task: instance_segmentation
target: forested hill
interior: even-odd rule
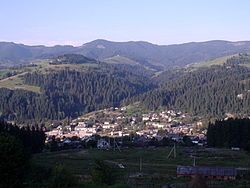
[[[226,64],[229,65],[250,65],[250,54],[244,53],[240,53],[239,55],[231,57],[232,58],[227,59]]]
[[[146,77],[132,72],[124,68],[120,70],[119,68],[112,66],[105,66],[98,69],[89,69],[85,71],[72,70],[67,68],[59,71],[53,71],[49,73],[43,74],[39,72],[29,73],[25,74],[23,77],[25,84],[40,86],[41,90],[41,94],[20,90],[12,90],[1,88],[0,91],[0,111],[3,118],[21,121],[28,120],[35,120],[40,121],[46,119],[56,120],[57,119],[62,119],[66,117],[76,117],[84,113],[108,107],[119,105],[123,99],[146,92],[154,87],[151,81]]]
[[[65,55],[61,55],[53,59],[51,63],[49,64],[57,64],[55,65],[60,64],[96,64],[100,62],[98,62],[94,59],[88,58],[82,55],[78,54],[63,54]]]
[[[169,107],[191,113],[191,114],[204,116],[217,117],[221,118],[227,113],[231,113],[239,115],[250,114],[250,69],[248,68],[237,66],[214,66],[216,67],[202,69],[192,72],[178,71],[174,74],[165,77],[167,80],[157,90],[153,90],[129,100],[129,102],[140,101],[145,106],[150,109],[156,109],[160,107]],[[163,79],[165,76],[160,75]]]
[[[87,112],[98,110],[108,107],[131,104],[138,101],[146,108],[153,110],[165,107],[183,111],[195,115],[220,118],[224,117],[225,113],[231,113],[242,116],[250,113],[250,68],[236,65],[239,64],[244,64],[246,57],[240,57],[240,63],[227,63],[222,66],[214,66],[207,68],[200,68],[196,70],[180,69],[168,70],[164,72],[156,72],[139,65],[128,65],[122,64],[112,65],[90,59],[80,55],[67,54],[56,58],[56,63],[51,65],[50,64],[38,66],[20,74],[3,80],[1,87],[6,87],[7,82],[13,84],[12,90],[4,88],[0,88],[0,117],[8,120],[27,121],[35,121],[40,122],[48,120],[55,120],[79,116]],[[21,84],[27,87],[35,87],[34,92],[19,89]],[[39,92],[34,93],[38,88]]]
[[[128,62],[142,65],[151,68],[159,70],[160,68],[163,69],[172,68],[177,66],[182,67],[189,64],[210,60],[220,57],[237,54],[238,53],[246,53],[250,52],[250,42],[248,41],[235,42],[215,40],[216,41],[199,42],[195,42],[173,45],[157,45],[146,42],[139,41],[119,42],[113,42],[105,40],[95,40],[78,47],[68,46],[55,46],[51,47],[41,46],[30,46],[6,42],[0,42],[0,66],[10,66],[22,63],[28,63],[36,59],[39,59],[55,57],[59,55],[70,54],[80,54],[90,58],[96,59],[100,61],[105,61],[121,63]]]

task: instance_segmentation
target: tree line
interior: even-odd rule
[[[244,119],[238,119],[218,120],[214,122],[216,123],[210,123],[208,127],[207,137],[208,145],[211,147],[225,147],[229,148],[232,147],[238,147],[250,151],[250,119],[246,118]]]
[[[44,147],[45,143],[45,134],[43,128],[44,127],[32,126],[33,127],[28,126],[24,126],[20,128],[19,126],[15,125],[2,121],[0,121],[0,134],[5,134],[10,135],[14,137],[19,140],[21,144],[28,153],[37,153],[42,151]]]
[[[45,136],[44,132],[41,128],[35,127],[29,127],[29,126],[21,128],[15,125],[10,124],[0,120],[0,181],[0,187],[7,188],[23,187],[22,185],[26,177],[26,174],[29,173],[30,168],[30,164],[31,154],[36,153],[42,151],[45,144]]]

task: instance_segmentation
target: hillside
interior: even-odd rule
[[[32,64],[25,65],[1,69],[0,74],[0,116],[8,120],[27,121],[42,121],[62,119],[72,117],[76,117],[85,113],[113,106],[127,105],[136,102],[140,102],[144,108],[152,110],[163,108],[171,108],[199,116],[214,117],[222,118],[227,113],[231,113],[237,116],[244,116],[249,114],[250,98],[249,94],[250,88],[250,69],[244,66],[249,65],[249,56],[246,52],[222,57],[209,61],[204,61],[200,63],[188,65],[187,67],[169,69],[165,71],[159,71],[155,65],[142,64],[124,56],[113,56],[104,62],[78,54],[66,54],[53,57],[49,59],[36,61]],[[101,50],[105,49],[104,43],[98,47]],[[150,46],[149,44],[142,42],[139,44]]]
[[[163,69],[177,67],[177,66],[181,67],[193,63],[212,60],[213,59],[225,56],[232,55],[239,53],[245,53],[250,52],[250,42],[248,41],[237,42],[221,41],[195,42],[172,45],[157,45],[146,42],[139,41],[137,42],[132,41],[128,42],[114,42],[103,40],[95,40],[78,47],[68,46],[56,46],[52,47],[40,46],[28,46],[19,44],[4,42],[0,42],[0,66],[10,66],[18,64],[24,64],[36,59],[41,59],[54,57],[65,54],[81,54],[89,58],[96,59],[100,61],[111,60],[112,62],[127,63],[132,63],[136,62],[144,66],[155,69]],[[124,58],[121,60],[118,58],[119,56]]]
[[[217,65],[229,65],[229,66],[233,65],[237,65],[249,67],[250,65],[250,57],[249,53],[241,53],[237,54],[226,56],[221,57],[211,60],[194,63],[186,65],[186,68],[191,69],[195,69],[209,67]]]
[[[148,77],[135,70],[125,67],[119,67],[108,65],[89,66],[81,68],[81,65],[74,64],[69,67],[64,64],[61,65],[65,66],[57,69],[34,70],[30,72],[26,72],[22,73],[22,80],[12,78],[15,82],[19,80],[23,88],[16,88],[17,86],[9,84],[1,85],[0,92],[0,117],[10,120],[16,120],[20,122],[29,120],[34,121],[52,120],[63,119],[67,117],[76,117],[84,113],[108,107],[120,105],[120,102],[126,98],[143,93],[155,87],[154,85]]]
[[[146,107],[154,110],[163,107],[172,108],[190,113],[194,115],[222,118],[227,113],[242,115],[250,114],[249,108],[250,104],[250,69],[239,66],[216,66],[209,68],[204,68],[189,72],[185,71],[180,71],[170,74],[167,72],[162,73],[161,78],[161,85],[156,89],[133,98],[129,102],[139,101]],[[163,76],[164,74],[168,75]],[[165,79],[165,82],[162,80]]]

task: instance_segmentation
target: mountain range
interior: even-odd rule
[[[88,43],[86,43],[81,46],[76,47],[67,45],[68,46],[63,46],[59,45],[50,47],[40,45],[38,46],[29,46],[22,44],[18,44],[11,42],[0,42],[0,65],[3,66],[14,66],[13,65],[29,63],[36,59],[44,59],[54,57],[65,54],[80,54],[97,60],[111,63],[128,64],[139,64],[150,68],[159,70],[176,67],[181,67],[190,64],[214,59],[220,57],[241,53],[250,52],[250,41],[231,42],[229,41],[216,40],[204,42],[193,42],[181,44],[169,45],[157,45],[141,41],[133,42],[135,41],[125,42],[115,42],[99,39]]]

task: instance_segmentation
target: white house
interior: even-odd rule
[[[86,126],[84,125],[79,125],[75,127],[75,131],[82,131],[86,130]]]

